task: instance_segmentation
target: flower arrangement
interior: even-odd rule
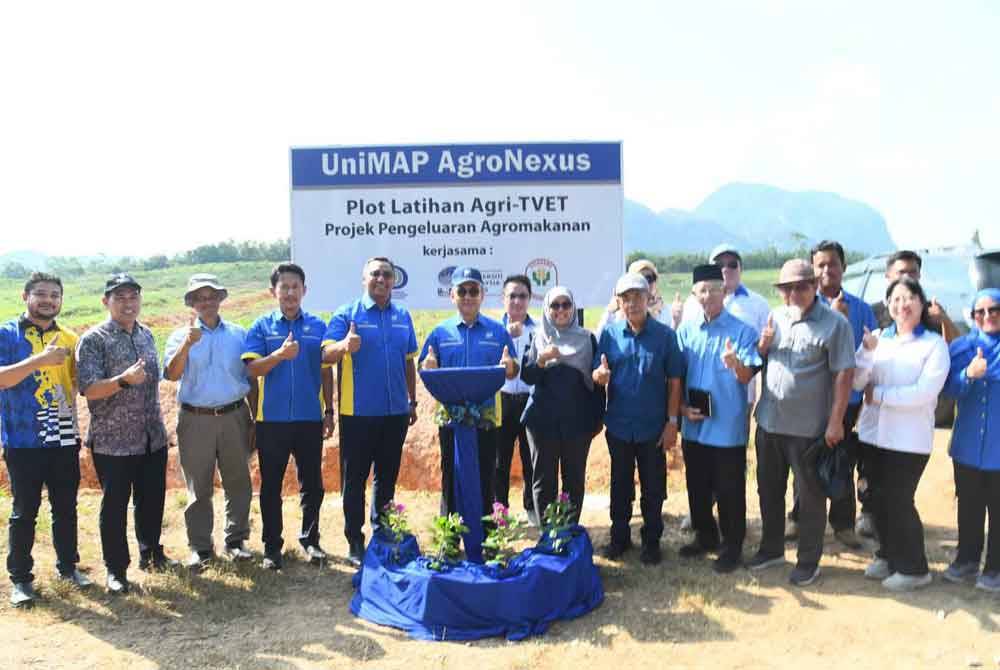
[[[494,502],[492,514],[484,516],[483,521],[491,523],[493,527],[488,533],[483,543],[484,555],[488,559],[485,564],[505,568],[515,552],[513,544],[524,536],[523,526],[519,520],[511,516],[508,508],[499,502]]]
[[[436,425],[443,426],[456,423],[478,428],[490,428],[495,425],[496,411],[494,406],[479,405],[469,402],[461,404],[439,404],[435,411],[434,418]]]
[[[461,540],[461,535],[470,531],[459,514],[452,513],[445,516],[438,516],[434,518],[431,528],[432,533],[431,552],[429,556],[428,567],[433,570],[441,570],[447,563],[455,561],[460,555],[459,545]]]
[[[542,531],[540,543],[545,545],[555,553],[562,553],[566,544],[570,541],[571,537],[570,531],[575,524],[574,518],[576,509],[565,490],[559,494],[556,500],[548,504],[543,512],[542,523]]]
[[[391,537],[394,543],[401,543],[406,536],[412,534],[405,513],[405,505],[390,500],[382,509],[380,523],[382,527]]]

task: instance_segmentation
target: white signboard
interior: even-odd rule
[[[291,243],[293,260],[306,270],[308,291],[305,304],[311,310],[331,310],[361,295],[362,263],[372,256],[388,256],[398,268],[393,298],[412,308],[449,308],[450,272],[457,266],[477,267],[485,278],[487,307],[499,307],[503,278],[516,273],[529,276],[536,305],[549,288],[561,284],[573,290],[578,306],[605,305],[623,266],[623,195],[621,175],[621,143],[581,143],[292,148],[291,153]]]

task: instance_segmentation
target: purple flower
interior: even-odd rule
[[[507,527],[507,520],[501,517],[496,519],[496,524],[497,522],[498,527]]]
[[[395,507],[395,511],[400,514],[402,514],[405,510],[405,506],[401,503],[397,503]]]
[[[500,502],[493,502],[493,511],[494,515],[499,515],[506,514],[507,508]]]
[[[559,494],[558,499],[559,503],[568,503],[570,500],[569,494],[564,491]]]

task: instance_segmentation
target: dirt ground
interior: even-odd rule
[[[602,606],[582,619],[555,623],[546,635],[515,643],[496,638],[473,643],[423,642],[352,617],[348,609],[352,570],[339,558],[320,568],[304,563],[299,549],[287,543],[286,568],[280,575],[222,561],[199,576],[180,570],[173,574],[145,576],[133,567],[130,576],[140,586],[128,597],[113,599],[100,586],[79,594],[55,582],[48,518],[41,518],[35,556],[41,601],[29,612],[9,608],[5,588],[0,603],[0,662],[5,667],[86,668],[92,667],[167,668],[573,668],[621,666],[695,668],[922,668],[1000,667],[1000,598],[940,580],[920,593],[893,595],[861,576],[871,550],[849,551],[828,534],[821,581],[801,590],[786,582],[791,564],[753,576],[743,570],[722,578],[711,571],[706,560],[680,560],[676,549],[689,538],[678,527],[687,506],[680,474],[673,472],[666,509],[665,562],[656,568],[642,567],[634,550],[618,563],[597,559],[607,596]],[[947,433],[942,431],[917,495],[932,569],[938,574],[953,557],[956,540],[951,464],[946,454]],[[97,494],[81,493],[81,564],[98,581],[104,577],[96,534]],[[607,487],[591,482],[583,519],[597,548],[608,540]],[[184,556],[183,491],[174,490],[168,500],[164,545],[175,558]],[[322,521],[323,545],[338,557],[346,552],[338,493],[325,500]],[[409,505],[413,527],[424,528],[437,508],[436,493],[404,492],[398,498]],[[760,530],[753,473],[748,474],[749,533],[745,554],[754,550]],[[285,503],[286,538],[293,538],[299,514],[293,497]],[[260,551],[258,509],[254,503],[252,550]],[[10,498],[0,497],[0,522],[6,523]],[[787,559],[794,563],[794,545],[788,545]],[[592,463],[604,446],[595,442]],[[7,553],[3,536],[0,553]]]

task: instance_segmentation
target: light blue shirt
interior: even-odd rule
[[[184,371],[179,381],[177,397],[178,402],[205,408],[218,407],[232,403],[245,397],[250,387],[242,357],[246,336],[246,330],[239,325],[226,322],[221,319],[214,330],[207,327],[200,319],[195,320],[202,332],[201,339],[190,348]],[[164,357],[164,371],[181,346],[189,330],[185,327],[175,330],[167,340]]]
[[[758,336],[756,331],[724,309],[715,319],[706,323],[704,316],[683,322],[677,332],[678,344],[685,362],[685,398],[691,388],[706,391],[711,395],[712,416],[696,423],[682,418],[682,435],[683,439],[714,447],[743,447],[747,444],[749,403],[745,384],[740,383],[733,372],[725,367],[721,358],[728,337],[741,362],[747,367],[759,367],[763,364],[756,348]]]

